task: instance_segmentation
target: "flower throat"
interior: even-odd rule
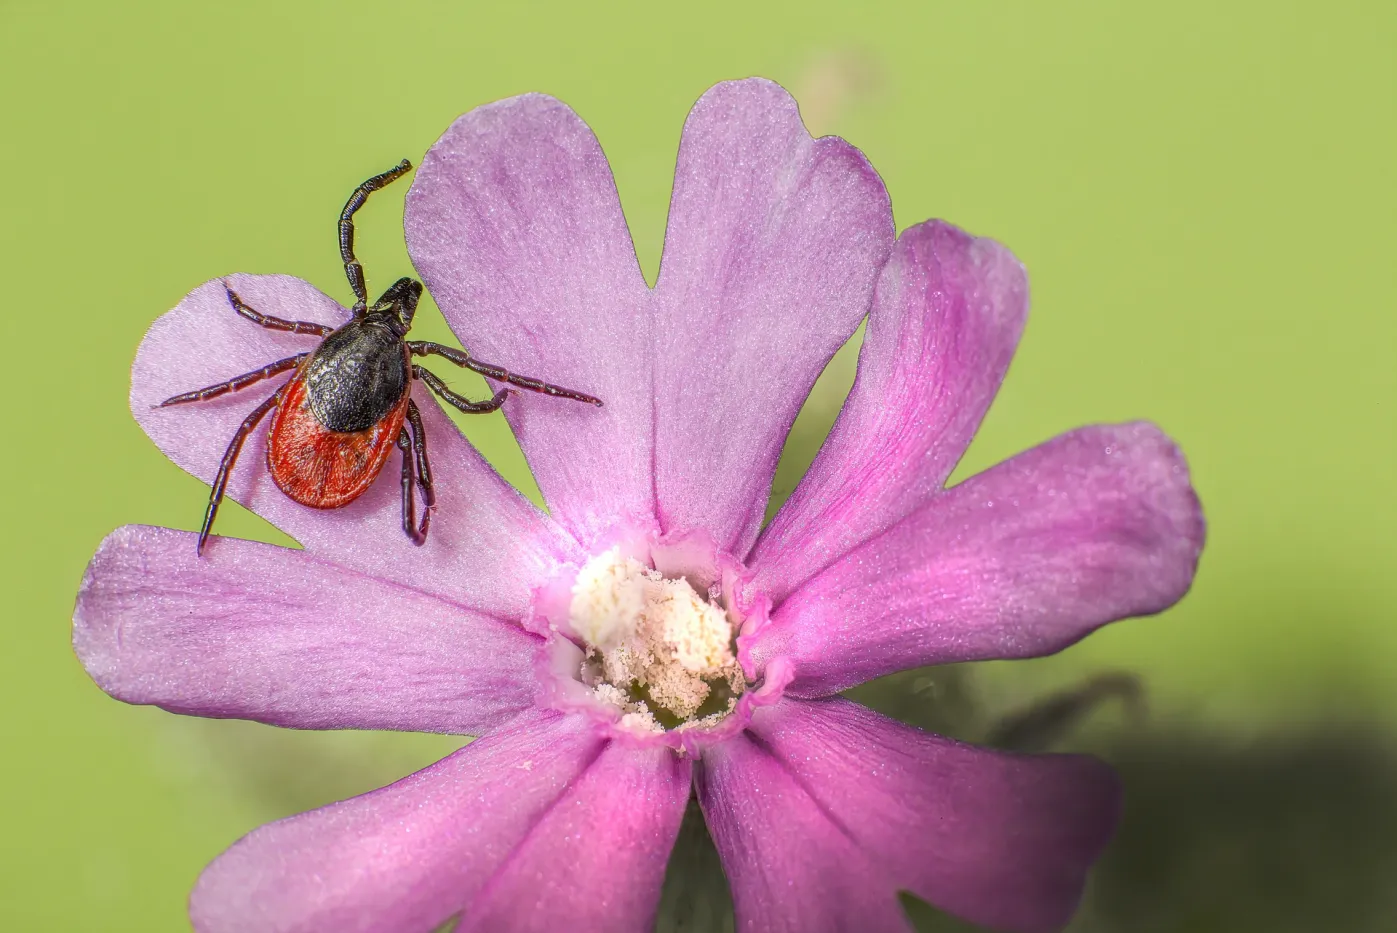
[[[586,643],[581,680],[599,700],[622,711],[623,724],[659,732],[697,721],[717,721],[729,713],[747,685],[735,654],[735,628],[716,584],[703,596],[686,577],[670,578],[614,548],[593,557],[580,571],[573,586],[569,615],[573,631]]]

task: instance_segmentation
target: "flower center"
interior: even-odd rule
[[[790,659],[777,657],[758,668],[744,646],[769,620],[770,600],[754,587],[752,574],[734,556],[721,550],[705,532],[680,529],[661,533],[623,528],[581,565],[563,563],[547,583],[536,589],[525,627],[544,638],[535,661],[539,686],[538,703],[542,708],[588,717],[604,734],[646,747],[668,747],[681,756],[696,756],[746,729],[757,709],[779,701],[795,674]]]
[[[667,575],[627,554],[618,545],[592,558],[579,572],[572,587],[568,615],[571,629],[582,642],[585,653],[578,677],[596,699],[620,712],[622,724],[637,730],[660,732],[689,723],[717,722],[731,712],[747,685],[735,652],[735,628],[719,583],[713,582],[701,593],[688,577]]]

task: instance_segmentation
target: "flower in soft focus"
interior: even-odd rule
[[[1118,814],[1118,789],[1108,767],[1084,756],[1020,756],[969,747],[889,720],[837,695],[850,686],[918,665],[1051,654],[1111,620],[1164,610],[1190,587],[1204,532],[1180,452],[1151,424],[1093,426],[1065,434],[947,490],[945,482],[992,401],[1019,338],[1028,305],[1025,272],[1006,248],[933,220],[896,235],[884,186],[860,152],[839,138],[811,139],[783,89],[759,79],[717,85],[696,104],[684,128],[658,285],[643,282],[607,162],[591,130],[563,103],[533,94],[478,108],[457,120],[426,156],[407,198],[406,233],[411,258],[462,343],[478,356],[598,394],[604,409],[517,396],[504,407],[550,509],[542,513],[498,477],[419,387],[440,497],[430,539],[417,549],[400,532],[398,484],[386,478],[348,508],[318,512],[287,500],[261,466],[258,433],[229,493],[302,543],[303,551],[221,538],[198,560],[190,532],[124,527],[100,545],[78,595],[73,641],[92,678],[113,697],[183,713],[310,729],[400,729],[480,737],[444,760],[379,791],[260,827],[207,867],[190,898],[198,931],[426,931],[459,914],[461,930],[644,931],[653,921],[665,866],[692,788],[720,853],[742,931],[906,930],[897,892],[906,890],[971,921],[1011,931],[1052,931],[1067,922]],[[131,408],[152,439],[178,464],[207,481],[249,401],[234,394],[197,408],[152,409],[153,401],[307,348],[307,338],[258,328],[231,313],[219,281],[198,288],[151,328],[134,363]],[[779,515],[763,529],[764,507],[783,440],[818,373],[867,315],[856,383],[822,452]],[[266,314],[338,324],[347,310],[295,277],[237,275],[229,282]]]

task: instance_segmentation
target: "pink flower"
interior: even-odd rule
[[[199,716],[244,718],[291,728],[398,729],[481,736],[448,758],[387,788],[257,829],[209,865],[191,895],[191,916],[198,931],[426,931],[460,913],[462,930],[644,931],[652,923],[668,854],[693,787],[724,863],[742,931],[904,930],[900,889],[978,923],[1018,931],[1054,931],[1068,920],[1117,816],[1118,788],[1107,766],[1082,756],[1020,756],[976,749],[896,723],[836,695],[856,683],[918,665],[1051,654],[1112,620],[1164,610],[1189,589],[1203,539],[1203,522],[1180,452],[1149,423],[1079,428],[947,490],[944,484],[994,397],[1024,324],[1028,291],[1022,267],[1004,247],[933,220],[896,235],[884,186],[860,152],[839,138],[810,139],[784,90],[759,79],[719,84],[698,102],[684,127],[659,284],[643,282],[607,162],[591,130],[561,102],[528,94],[463,115],[429,151],[407,198],[406,235],[413,262],[464,345],[481,357],[600,395],[604,409],[521,395],[504,406],[551,511],[541,513],[497,476],[418,387],[434,458],[439,506],[427,545],[415,549],[400,531],[398,484],[388,477],[344,510],[314,511],[282,496],[262,466],[261,433],[249,443],[229,494],[298,539],[304,551],[221,538],[198,560],[190,532],[123,527],[98,548],[77,598],[74,647],[96,683],[117,699]],[[153,410],[154,401],[314,346],[306,337],[260,329],[231,313],[219,281],[200,286],[151,328],[133,365],[132,412],[172,460],[207,482],[251,399],[235,394],[201,406]],[[785,435],[819,371],[867,314],[868,327],[854,390],[806,479],[767,529],[764,504]],[[264,313],[337,325],[348,312],[295,277],[238,275],[230,284]]]

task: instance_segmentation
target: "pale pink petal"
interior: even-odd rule
[[[343,509],[319,510],[296,504],[278,490],[266,468],[265,419],[246,442],[227,494],[284,530],[315,555],[507,618],[521,618],[533,590],[561,560],[576,558],[570,538],[500,478],[461,435],[420,383],[412,390],[424,417],[439,503],[426,545],[415,548],[402,531],[398,454],[391,454],[385,472],[366,494]],[[196,289],[153,324],[142,343],[133,366],[130,405],[134,416],[156,444],[180,467],[211,483],[230,439],[243,418],[290,376],[283,375],[257,386],[207,402],[160,408],[153,407],[169,396],[218,382],[317,346],[317,337],[266,330],[237,315],[226,298],[223,280],[214,280]],[[265,314],[334,325],[347,321],[348,312],[309,284],[289,276],[230,275],[226,280],[248,304]],[[190,526],[197,527],[206,503],[199,497],[188,501]],[[222,542],[212,541],[207,552],[212,553]]]
[[[1204,524],[1183,457],[1171,441],[1150,423],[1080,428],[1019,455],[955,487],[821,571],[786,600],[747,646],[756,665],[782,655],[796,662],[796,676],[786,692],[801,696],[823,696],[888,673],[918,666],[971,660],[1032,657],[1056,652],[1110,621],[1162,611],[1181,598],[1191,585],[1204,537]]]
[[[117,699],[205,717],[250,719],[287,727],[385,729],[476,734],[495,728],[534,705],[533,666],[539,640],[518,628],[427,595],[369,577],[296,550],[227,538],[196,558],[193,533],[130,525],[108,535],[91,561],[78,594],[73,635],[75,652],[97,684]]]
[[[744,733],[708,749],[695,772],[700,803],[731,888],[738,933],[888,933],[912,930],[881,867],[869,857],[843,827],[833,821],[794,773]]]
[[[863,541],[884,530],[938,494],[978,428],[1008,368],[1026,318],[1029,294],[1023,268],[1008,250],[992,240],[975,238],[942,221],[929,221],[904,231],[879,279],[853,388],[829,437],[794,494],[763,533],[750,560],[758,586],[778,604],[803,581]]]
[[[590,128],[563,103],[538,93],[481,106],[456,120],[427,153],[406,199],[406,236],[412,260],[463,346],[480,359],[602,398],[603,408],[523,392],[504,407],[553,516],[586,543],[618,522],[653,525],[652,440],[652,372],[650,296],[635,255],[607,160]]]
[[[602,751],[602,742],[583,721],[539,714],[471,744],[441,762],[378,791],[261,827],[235,844],[203,872],[191,896],[190,913],[196,931],[208,933],[426,933],[467,907],[531,830]]]
[[[655,480],[663,530],[706,529],[722,549],[745,555],[760,528],[776,463],[790,426],[822,368],[869,310],[874,283],[896,236],[887,194],[879,177],[859,151],[835,136],[812,140],[802,124],[795,101],[780,86],[760,78],[717,84],[697,102],[686,122],[680,146],[664,252],[656,290],[655,373]]]
[[[613,741],[533,828],[466,911],[456,933],[575,931],[579,933],[645,933],[652,930],[666,866],[689,797],[690,764],[665,747],[632,748]]]
[[[769,849],[768,863],[815,861],[818,869],[831,870],[840,864],[841,845],[825,850],[823,840],[836,836],[877,865],[875,890],[891,901],[895,891],[906,890],[951,913],[987,927],[1024,933],[1047,933],[1064,927],[1079,902],[1087,871],[1110,839],[1119,811],[1119,787],[1111,768],[1085,756],[1021,756],[974,748],[905,726],[840,698],[821,701],[791,700],[757,711],[750,728],[755,744],[769,758],[740,779],[766,788],[766,778],[776,770],[809,795],[825,824],[813,833],[802,824],[775,827],[776,841],[756,843]]]

